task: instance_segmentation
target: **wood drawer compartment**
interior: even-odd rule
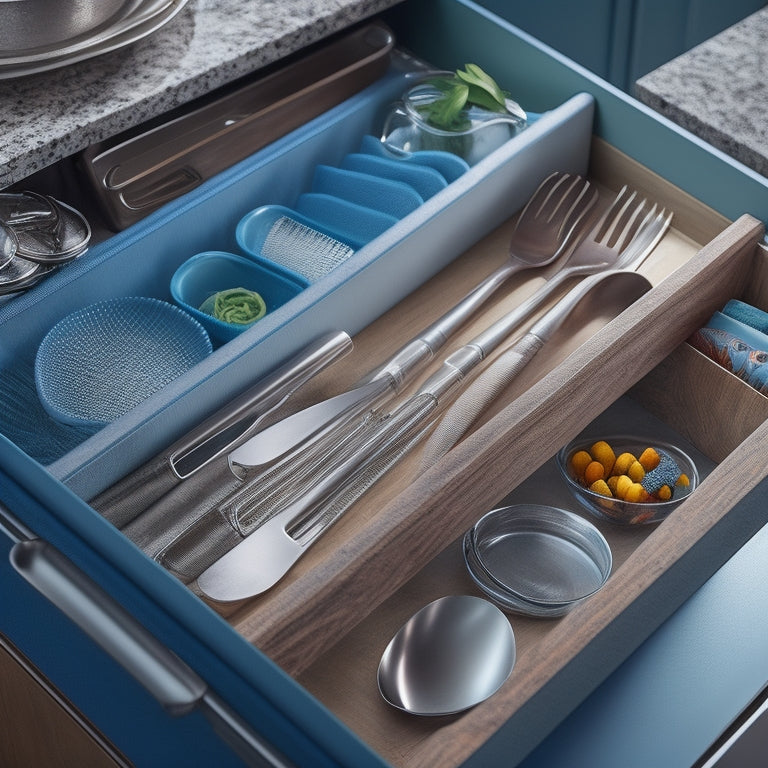
[[[760,427],[768,418],[768,398],[688,344],[683,344],[631,389],[631,394],[651,412],[659,415],[679,432],[694,442],[715,461],[722,461],[738,447],[744,437]],[[768,304],[768,293],[765,289],[768,272],[768,250],[762,245],[755,253],[742,294],[733,296],[761,308]]]
[[[730,298],[746,296],[763,269],[762,224],[747,215],[730,226],[717,215],[598,140],[593,148],[591,176],[612,190],[627,182],[680,212],[668,234],[642,269],[655,288],[614,320],[607,316],[560,333],[490,411],[484,423],[430,470],[418,475],[418,449],[397,466],[336,523],[277,586],[257,599],[215,607],[237,631],[284,668],[394,766],[452,766],[479,759],[500,728],[516,746],[504,759],[513,766],[689,595],[679,580],[705,580],[722,562],[710,553],[713,535],[745,539],[765,521],[740,519],[737,502],[765,476],[762,464],[750,459],[767,430],[763,395],[742,391],[743,384],[705,359],[706,375],[697,371],[701,361],[684,340]],[[383,648],[405,619],[432,599],[454,591],[477,593],[466,573],[456,542],[481,514],[498,505],[537,471],[544,471],[558,449],[604,412],[627,399],[685,437],[711,461],[712,472],[692,497],[661,525],[628,530],[609,525],[615,568],[605,589],[563,618],[543,621],[510,617],[515,629],[521,623],[517,665],[506,685],[491,699],[459,717],[418,720],[390,709],[378,696],[374,674]],[[423,325],[425,310],[438,315],[504,258],[512,220],[496,230],[355,338],[356,350],[333,375],[319,377],[308,397],[318,398],[342,389],[397,347],[409,327]],[[708,392],[735,386],[747,401],[755,395],[761,403],[743,423],[731,424],[720,455],[696,424]],[[500,300],[464,332],[467,339],[535,288],[538,280],[521,277]],[[689,397],[692,402],[682,417],[678,412]],[[644,393],[659,391],[658,403]]]

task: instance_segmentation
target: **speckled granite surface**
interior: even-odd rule
[[[636,85],[636,95],[641,101],[719,149],[763,175],[768,176],[768,6],[640,79]]]
[[[169,23],[144,39],[122,49],[56,70],[0,82],[0,188],[18,181],[64,157],[202,95],[396,4],[396,0],[192,0]]]

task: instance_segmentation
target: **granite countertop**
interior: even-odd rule
[[[768,6],[638,80],[636,87],[637,98],[682,127],[764,176],[768,176]]]
[[[124,48],[55,70],[0,81],[0,189],[91,145],[210,92],[340,30],[396,4],[396,0],[190,0],[169,22],[152,34]]]

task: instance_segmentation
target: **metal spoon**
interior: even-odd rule
[[[380,693],[389,704],[411,714],[431,716],[454,714],[474,706],[494,694],[510,675],[516,661],[516,643],[509,621],[499,609],[482,598],[466,595],[454,595],[437,599],[414,614],[390,641],[380,661],[377,676]]]

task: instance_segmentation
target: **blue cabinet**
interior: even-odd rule
[[[742,19],[765,5],[762,0],[738,0],[726,3],[715,0],[592,0],[576,3],[558,0],[536,3],[507,0],[484,0],[481,4],[625,91],[631,92],[634,83],[638,78]]]

